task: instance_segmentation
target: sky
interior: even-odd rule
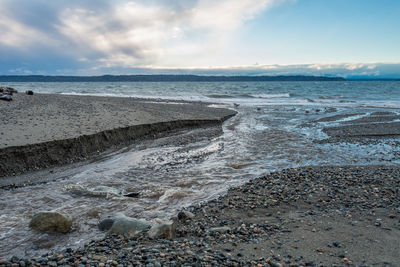
[[[0,75],[26,75],[31,74],[54,75],[150,74],[248,75],[321,75],[328,76],[400,78],[400,1],[395,0],[107,0],[0,0]]]

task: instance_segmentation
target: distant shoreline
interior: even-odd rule
[[[0,75],[0,82],[247,82],[280,81],[346,81],[346,79],[339,77],[311,76],[298,75],[282,76],[284,75],[276,76],[213,76],[191,75],[113,75],[91,76],[54,76],[32,75]]]
[[[353,77],[349,78],[337,77],[315,76],[299,75],[258,76],[218,76],[196,75],[112,75],[90,76],[67,76],[23,75],[0,75],[0,82],[273,82],[280,81],[287,82],[310,81],[400,81],[400,79],[392,78],[375,78]]]

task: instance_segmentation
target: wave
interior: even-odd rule
[[[212,98],[234,98],[234,96],[225,94],[212,94],[210,95],[206,95],[207,97]]]
[[[291,97],[291,94],[287,93],[282,93],[284,94],[242,94],[238,95],[220,94],[215,94],[207,95],[207,97],[212,98],[287,98]]]
[[[291,94],[289,93],[284,93],[282,94],[253,94],[249,95],[252,97],[259,98],[287,98],[291,97]]]

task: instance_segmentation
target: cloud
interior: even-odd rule
[[[27,42],[32,43],[44,42],[49,41],[46,34],[28,25],[22,23],[9,17],[4,11],[0,9],[1,14],[3,14],[0,20],[0,33],[1,31],[0,45],[12,47],[22,50],[28,49]]]
[[[124,0],[109,1],[103,0],[92,1],[86,0],[61,0],[52,2],[41,0],[3,0],[0,4],[0,13],[5,14],[13,14],[0,19],[0,30],[3,35],[0,39],[0,50],[5,48],[28,53],[34,53],[46,60],[48,55],[48,51],[54,51],[60,57],[74,57],[77,62],[108,67],[119,66],[123,67],[152,66],[159,65],[176,66],[177,62],[184,62],[182,58],[194,61],[198,58],[218,52],[227,45],[230,37],[238,27],[258,14],[283,0],[173,0],[138,0],[134,1]]]
[[[208,66],[209,62],[222,57],[224,49],[236,45],[231,43],[238,30],[247,22],[255,18],[261,13],[283,2],[292,2],[296,0],[113,0],[59,0],[55,1],[41,0],[0,0],[0,11],[2,17],[0,21],[0,74],[56,74],[75,75],[126,74],[138,73],[145,74],[189,74],[224,75],[321,75],[349,77],[354,76],[397,77],[400,72],[400,64],[358,63],[327,64],[230,66],[214,68],[207,67],[199,68],[195,66]]]

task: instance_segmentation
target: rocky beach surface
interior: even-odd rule
[[[79,249],[69,249],[29,259],[20,258],[15,256],[0,261],[0,266],[24,266],[28,265],[71,266],[398,266],[400,245],[400,168],[396,166],[338,166],[334,167],[304,167],[276,172],[251,181],[239,187],[230,189],[226,195],[209,202],[190,207],[173,218],[174,224],[173,236],[166,238],[150,237],[146,229],[134,235],[123,235],[110,232],[104,239],[92,242]]]

